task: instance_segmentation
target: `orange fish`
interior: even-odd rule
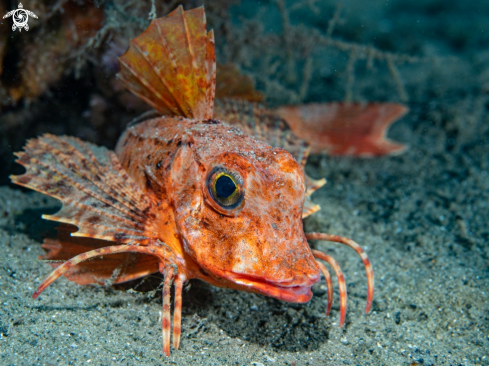
[[[324,180],[316,181],[304,175],[303,169],[309,150],[308,144],[296,136],[277,114],[245,101],[214,101],[216,71],[213,32],[207,32],[203,7],[186,12],[180,7],[166,17],[154,20],[145,32],[131,41],[129,49],[120,59],[120,78],[132,92],[156,108],[163,115],[128,128],[121,137],[114,152],[72,137],[47,135],[29,141],[22,152],[17,153],[18,162],[27,169],[24,175],[11,177],[13,182],[59,199],[64,206],[58,213],[42,217],[63,223],[57,239],[46,239],[43,247],[49,252],[42,258],[66,262],[51,264],[55,269],[41,284],[34,294],[34,299],[61,275],[82,285],[105,282],[120,283],[158,272],[164,275],[162,323],[164,355],[170,354],[170,288],[174,285],[173,347],[179,349],[181,327],[182,287],[189,279],[199,279],[216,286],[257,293],[291,302],[304,303],[312,298],[311,286],[324,274],[328,289],[327,314],[331,308],[333,293],[331,277],[321,260],[331,265],[338,278],[340,291],[340,326],[344,325],[346,309],[346,286],[340,268],[332,257],[309,247],[307,239],[327,240],[349,245],[361,256],[367,273],[368,289],[366,313],[371,309],[374,289],[373,271],[367,256],[356,242],[338,236],[316,233],[304,233],[302,219],[320,208],[309,200],[310,194],[324,184]]]

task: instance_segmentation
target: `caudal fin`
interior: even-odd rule
[[[165,17],[154,20],[142,34],[132,40],[126,53],[119,58],[121,72],[117,75],[126,85],[130,91],[154,107],[164,115],[174,115],[197,119],[211,119],[214,101],[216,72],[215,59],[214,36],[213,31],[207,32],[204,8],[200,7],[186,12],[180,5],[176,10]]]
[[[403,116],[408,112],[408,108],[404,105],[392,103],[346,103],[335,102],[320,104],[312,104],[297,106],[287,106],[278,108],[275,112],[284,119],[296,135],[310,143],[312,153],[326,152],[331,155],[346,155],[362,157],[367,157],[398,154],[406,150],[407,146],[390,140],[386,137],[387,131],[391,124]]]

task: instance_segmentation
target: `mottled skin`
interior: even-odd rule
[[[310,287],[319,280],[319,270],[305,237],[302,221],[302,207],[305,197],[305,180],[301,167],[287,151],[272,147],[242,132],[238,129],[216,121],[199,121],[177,117],[165,117],[147,121],[128,129],[121,138],[116,149],[121,164],[136,183],[157,203],[155,207],[158,223],[152,223],[150,227],[158,229],[157,237],[173,249],[180,271],[184,272],[186,278],[199,278],[218,286],[260,293],[293,302],[307,302],[311,297]],[[208,175],[215,166],[224,167],[242,177],[245,191],[244,203],[230,213],[222,209],[208,194],[206,180]]]

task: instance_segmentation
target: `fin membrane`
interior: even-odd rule
[[[117,284],[140,278],[159,271],[159,263],[157,257],[138,253],[120,253],[92,259],[78,264],[66,272],[65,276],[68,280],[73,281],[80,285],[96,284],[105,284],[106,281],[112,284]],[[40,256],[40,260],[48,260],[57,262],[47,262],[54,268],[56,268],[65,262],[80,254],[93,250],[107,246],[107,242],[102,240],[80,237],[74,237],[69,234],[76,231],[76,228],[70,225],[61,224],[58,228],[58,237],[51,239],[45,239],[42,246],[47,252],[44,256]]]
[[[16,153],[18,163],[26,167],[26,174],[19,176],[11,176],[12,182],[56,198],[62,202],[62,209],[54,215],[43,215],[43,218],[77,226],[78,230],[70,235],[74,236],[87,237],[123,243],[137,242],[143,244],[147,242],[152,231],[149,213],[152,205],[148,196],[141,191],[123,169],[114,153],[103,147],[99,147],[72,137],[62,137],[46,134],[37,139],[29,140],[23,152]]]
[[[174,115],[203,120],[212,118],[216,73],[214,39],[213,31],[207,32],[205,15],[203,6],[186,12],[180,6],[166,17],[155,19],[143,33],[132,40],[126,53],[119,58],[120,70],[118,76],[126,85],[129,90],[165,115]]]
[[[405,105],[390,103],[348,103],[334,102],[330,103],[282,107],[275,110],[277,114],[281,116],[298,136],[310,143],[312,153],[326,152],[331,155],[345,155],[365,157],[388,155],[401,153],[406,149],[405,145],[396,143],[386,138],[387,131],[391,124],[407,113],[408,109]]]

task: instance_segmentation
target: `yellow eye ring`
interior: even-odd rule
[[[238,174],[231,172],[224,168],[220,167],[217,167],[212,170],[207,179],[207,185],[211,198],[221,207],[228,210],[231,210],[237,207],[242,203],[244,196],[244,192],[242,179]]]

